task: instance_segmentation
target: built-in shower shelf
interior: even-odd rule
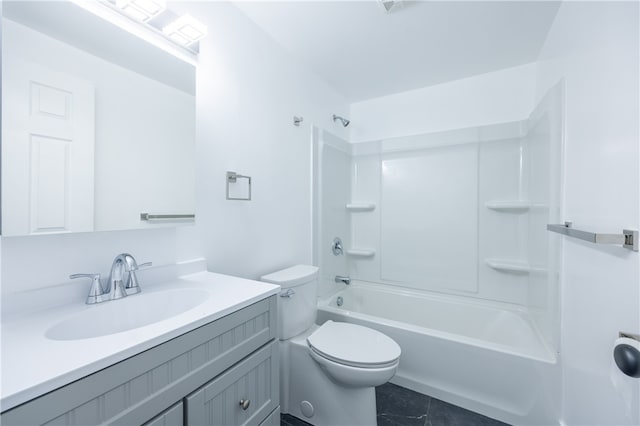
[[[375,254],[375,250],[371,249],[349,249],[346,251],[347,255],[348,255],[356,257],[373,257]]]
[[[351,211],[352,212],[359,212],[372,211],[375,209],[376,205],[372,203],[351,203],[346,205],[347,210]]]
[[[540,203],[535,203],[530,201],[522,200],[505,200],[503,201],[489,201],[485,203],[486,207],[493,210],[505,212],[522,212],[527,211],[534,208],[542,208],[547,206]]]
[[[498,259],[492,258],[490,259],[485,259],[485,263],[490,267],[496,270],[501,271],[509,272],[528,273],[532,272],[531,265],[525,262],[503,259]]]

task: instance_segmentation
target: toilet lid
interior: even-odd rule
[[[384,334],[372,329],[358,325],[340,322],[334,322],[329,320],[307,338],[307,342],[315,352],[329,359],[339,363],[359,367],[372,368],[386,366],[397,361],[401,353],[401,349],[395,341]]]

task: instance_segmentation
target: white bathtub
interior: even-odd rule
[[[353,281],[351,286],[319,303],[317,320],[320,324],[330,319],[363,325],[382,331],[401,345],[402,353],[399,370],[391,382],[512,424],[559,425],[559,378],[556,355],[544,342],[526,312],[506,308],[498,304],[469,301],[458,298],[401,290],[389,286]],[[336,303],[338,295],[343,298],[343,305],[339,308]]]

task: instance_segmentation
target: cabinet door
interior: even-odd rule
[[[279,404],[279,387],[277,342],[272,342],[256,352],[237,365],[186,398],[186,414],[187,424],[192,426],[199,425],[233,426],[238,425],[259,425]]]
[[[182,402],[179,402],[166,410],[143,425],[144,426],[183,426],[184,410]]]
[[[279,405],[266,419],[261,422],[259,426],[280,426],[281,424],[280,409]]]

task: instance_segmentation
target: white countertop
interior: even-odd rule
[[[142,293],[127,297],[141,297],[147,292],[156,292],[169,289],[198,288],[211,293],[205,302],[181,314],[143,327],[104,336],[79,340],[51,340],[45,337],[46,330],[62,320],[100,305],[86,305],[82,303],[73,303],[3,320],[1,332],[1,348],[0,411],[4,411],[134,355],[277,293],[280,286],[209,272],[198,272],[169,280],[165,282],[147,286],[141,281]],[[115,300],[103,303],[119,303]]]

